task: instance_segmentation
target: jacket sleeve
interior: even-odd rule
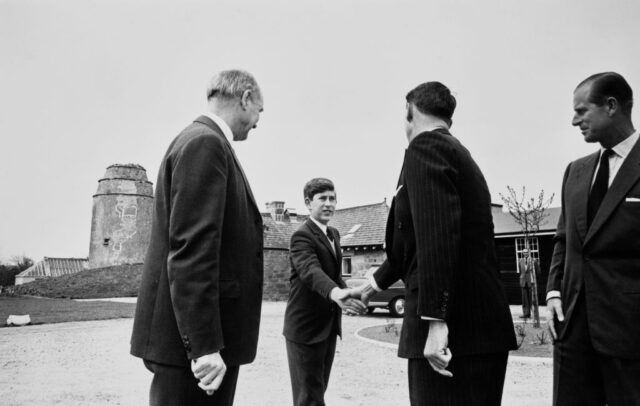
[[[376,271],[372,275],[379,289],[384,290],[386,289],[401,278],[401,275],[396,267],[395,268],[387,258]]]
[[[316,243],[311,235],[305,231],[298,230],[292,235],[290,247],[290,255],[293,266],[303,284],[326,299],[330,301],[330,293],[332,289],[338,286],[323,270],[316,251]]]
[[[188,141],[178,152],[173,163],[171,182],[169,233],[170,247],[167,266],[172,304],[181,338],[190,345],[191,351],[187,354],[192,359],[219,351],[224,346],[219,304],[220,248],[227,188],[228,155],[221,139],[211,135],[201,134]]]
[[[547,294],[551,291],[561,291],[562,282],[564,274],[566,246],[566,235],[565,212],[566,203],[565,200],[565,189],[570,170],[571,164],[569,164],[564,175],[562,185],[562,190],[561,213],[558,222],[556,233],[554,237],[554,249],[551,261],[550,270],[547,285]]]
[[[453,145],[446,135],[432,133],[427,136],[416,137],[410,144],[407,152],[405,180],[416,241],[418,291],[418,316],[447,320],[451,306],[450,298],[455,298],[455,282],[459,265],[461,230],[461,203],[457,184],[459,160]]]

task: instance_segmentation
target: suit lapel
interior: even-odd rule
[[[592,181],[599,157],[599,151],[588,156],[577,170],[575,183],[577,188],[576,197],[574,203],[573,211],[575,215],[576,226],[581,240],[584,241],[587,234],[587,205]]]
[[[624,160],[603,200],[601,205],[593,220],[592,224],[588,231],[584,244],[586,244],[603,225],[624,198],[629,190],[640,178],[640,142],[636,142],[629,154]]]
[[[311,219],[307,220],[307,224],[310,229],[314,234],[319,241],[328,249],[333,256],[336,261],[337,259],[337,250],[332,249],[330,241],[326,235]]]
[[[252,191],[242,167],[237,157],[233,148],[220,128],[215,122],[208,117],[203,115],[194,121],[196,121],[206,125],[216,132],[220,134],[226,144],[231,152],[234,162],[236,166],[239,170],[245,186],[248,195],[255,208],[259,211],[256,201],[252,193]]]

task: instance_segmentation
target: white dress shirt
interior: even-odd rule
[[[330,240],[327,234],[327,230],[328,226],[327,225],[320,222],[311,216],[309,218],[322,230],[325,236],[329,242],[334,252],[335,255],[336,251],[336,250],[334,242]]]
[[[231,129],[229,126],[222,118],[211,112],[208,111],[203,114],[204,115],[212,120],[217,125],[218,125],[229,142],[231,145],[231,141],[233,141],[233,134]]]
[[[640,135],[640,132],[636,131],[634,133],[618,144],[610,149],[614,152],[609,158],[609,174],[608,185],[610,187],[619,169],[630,152],[636,143]],[[600,164],[599,159],[591,184],[593,186]],[[601,149],[600,156],[601,156],[605,149],[603,146]]]

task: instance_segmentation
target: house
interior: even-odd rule
[[[45,258],[15,276],[15,285],[19,285],[41,279],[76,273],[88,269],[88,258],[57,258],[43,257]]]
[[[501,278],[504,285],[509,303],[514,304],[521,304],[521,292],[519,284],[519,277],[518,260],[522,255],[525,245],[525,238],[520,226],[510,214],[502,211],[502,205],[492,203],[492,210],[494,226],[495,242]],[[553,240],[561,210],[561,207],[552,207],[544,211],[548,215],[540,224],[539,231],[530,237],[529,248],[532,257],[539,260],[540,268],[540,274],[538,280],[538,296],[540,303],[545,303],[546,287],[553,250]]]
[[[389,211],[386,201],[378,203],[336,210],[331,225],[340,231],[341,238],[341,244],[343,257],[342,262],[342,277],[364,276],[368,269],[380,266],[386,258],[384,248],[386,224]]]

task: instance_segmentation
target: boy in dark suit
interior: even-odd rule
[[[350,292],[341,277],[341,253],[338,230],[327,225],[335,211],[336,201],[336,192],[333,184],[329,179],[315,178],[306,183],[304,190],[305,204],[310,212],[310,216],[292,236],[290,246],[291,274],[290,281],[291,285],[289,298],[285,314],[284,330],[293,394],[293,404],[299,406],[324,405],[324,394],[327,388],[335,351],[337,335],[341,335],[341,318],[342,308],[347,314],[362,313],[367,309],[359,300],[349,297]]]

